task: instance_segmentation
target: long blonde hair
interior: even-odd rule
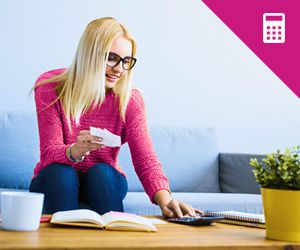
[[[36,84],[35,88],[45,83],[54,82],[58,82],[56,89],[58,96],[49,106],[50,106],[60,99],[68,121],[69,126],[71,129],[71,119],[74,119],[78,126],[81,115],[85,113],[93,104],[93,108],[101,106],[105,98],[105,72],[107,60],[107,56],[114,39],[121,36],[132,42],[132,56],[135,57],[137,45],[135,39],[130,35],[128,30],[114,18],[110,17],[104,18],[96,19],[89,23],[82,35],[74,58],[72,63],[68,69],[62,73],[51,78]],[[131,84],[130,82],[131,72],[129,69],[119,80],[113,88],[113,91],[119,99],[119,111],[122,118],[125,119],[125,113],[128,102],[130,98],[131,90]]]

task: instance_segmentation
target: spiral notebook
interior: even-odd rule
[[[237,211],[205,211],[205,215],[208,216],[223,216],[224,218],[225,219],[218,222],[222,223],[233,224],[245,226],[256,227],[261,228],[265,228],[265,219],[263,214],[258,214],[241,212]]]

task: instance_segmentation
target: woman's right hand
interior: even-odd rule
[[[89,154],[90,152],[91,151],[104,148],[105,147],[103,144],[95,143],[97,142],[101,142],[103,139],[100,137],[91,135],[89,130],[83,130],[81,131],[80,131],[78,137],[77,135],[76,143],[72,145],[71,149],[71,153],[74,159],[80,159],[84,156]]]

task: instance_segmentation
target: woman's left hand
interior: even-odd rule
[[[163,216],[169,218],[179,217],[180,218],[186,216],[194,217],[197,213],[199,214],[203,214],[203,211],[194,208],[189,204],[183,202],[183,201],[172,199],[165,205],[161,205],[160,207],[162,211]]]

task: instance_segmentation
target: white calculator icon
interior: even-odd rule
[[[285,14],[283,13],[264,13],[263,16],[263,42],[266,43],[284,43],[285,41]]]

